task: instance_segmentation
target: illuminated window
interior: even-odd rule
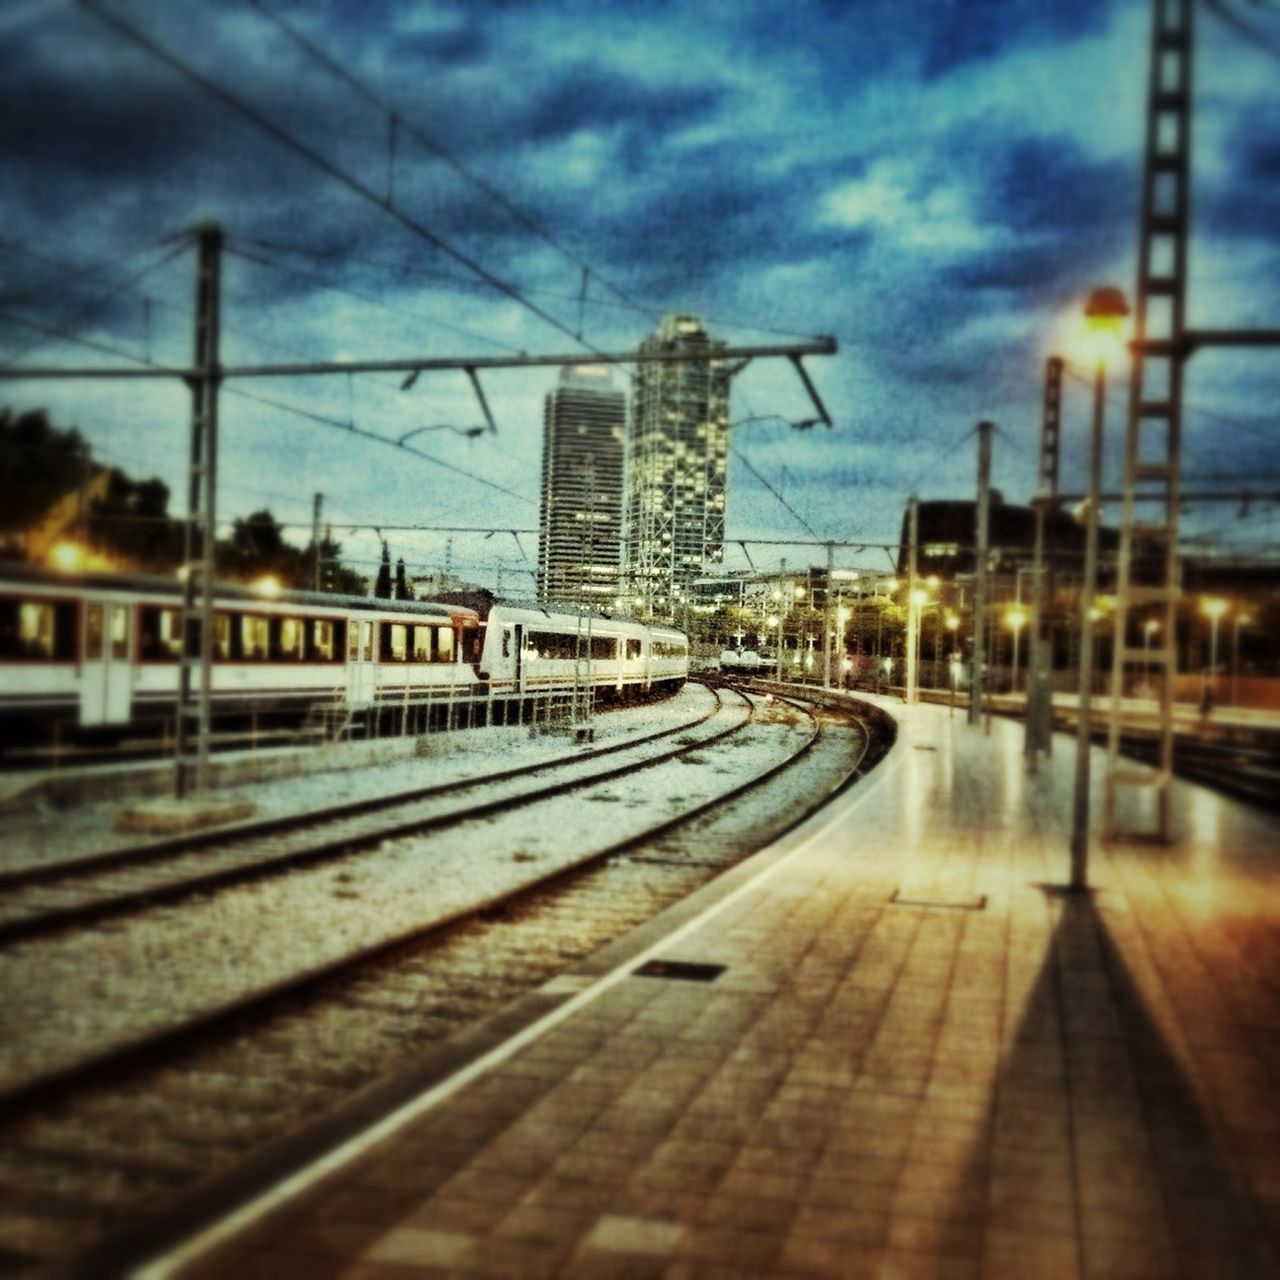
[[[268,618],[247,615],[241,617],[241,655],[246,660],[267,659],[269,651],[269,629]]]
[[[280,627],[280,657],[287,659],[301,660],[304,653],[304,624],[302,620],[297,618],[287,617],[281,620]]]
[[[405,662],[407,655],[408,627],[403,624],[390,624],[389,629],[390,635],[387,655],[390,661]]]
[[[214,614],[213,621],[213,655],[215,659],[228,660],[231,656],[231,619],[229,614]]]
[[[348,622],[347,627],[347,656],[350,661],[357,661],[359,654],[359,624],[355,622]]]
[[[88,604],[86,612],[85,648],[85,660],[101,661],[103,649],[103,606],[99,604]],[[22,605],[20,616],[20,636],[24,650],[27,645],[27,609],[35,606]]]
[[[128,658],[129,610],[126,605],[111,605],[111,655],[113,659],[124,659]]]
[[[25,601],[20,608],[20,619],[19,636],[23,650],[30,656],[44,658],[54,656],[54,611],[52,605]]]
[[[437,662],[452,662],[454,658],[454,635],[451,627],[447,626],[437,627]]]
[[[373,661],[373,652],[375,625],[369,622],[361,622],[360,626],[363,640],[364,661]]]
[[[159,612],[158,627],[158,642],[159,656],[181,657],[181,640],[180,611],[175,609],[164,609]]]
[[[326,620],[315,620],[313,624],[313,644],[316,655],[326,661],[331,661],[334,656],[334,631],[333,622]]]
[[[431,662],[431,639],[432,627],[417,624],[413,628],[413,662]]]

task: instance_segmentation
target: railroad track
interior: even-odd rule
[[[97,1274],[104,1259],[128,1257],[191,1209],[246,1194],[246,1161],[277,1170],[282,1147],[291,1157],[335,1140],[335,1119],[430,1049],[642,922],[808,815],[855,777],[867,750],[868,734],[857,723],[824,723],[817,714],[789,707],[788,716],[809,721],[781,757],[721,793],[594,851],[588,861],[560,869],[470,910],[310,971],[138,1043],[32,1083],[0,1104],[0,1274],[27,1274],[71,1258]]]
[[[297,813],[247,821],[46,864],[0,872],[0,946],[68,927],[76,927],[140,908],[343,857],[392,837],[438,830],[519,804],[534,795],[560,794],[697,750],[701,746],[740,731],[746,721],[721,729],[706,727],[726,709],[719,687],[712,710],[669,727],[579,754],[509,768],[477,777],[424,786]],[[653,744],[679,738],[676,746],[651,752]]]

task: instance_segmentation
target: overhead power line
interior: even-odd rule
[[[64,329],[74,326],[92,317],[95,312],[124,293],[137,293],[136,287],[139,282],[174,259],[188,247],[184,240],[179,240],[160,259],[137,270],[121,281],[60,319],[57,327]],[[49,333],[0,359],[0,367],[11,367],[18,361],[47,344],[54,335]]]
[[[637,310],[644,310],[549,232],[542,224],[490,183],[468,168],[441,143],[420,127],[407,120],[399,111],[330,55],[260,0],[249,0],[255,9],[308,55],[388,117],[389,129],[389,164],[392,160],[397,132],[402,132],[412,138],[487,196],[527,230],[541,239],[573,264],[586,271],[612,294]],[[645,312],[656,319],[657,313]]]
[[[553,315],[529,300],[518,288],[499,277],[425,225],[399,208],[389,196],[383,196],[274,122],[250,105],[130,24],[100,8],[93,0],[77,0],[78,5],[118,33],[234,111],[285,147],[395,219],[404,227],[474,274],[502,294],[589,350],[595,349]]]
[[[378,434],[347,422],[253,393],[237,387],[224,386],[223,390],[228,394],[308,420],[399,449],[488,488],[533,505],[533,499],[413,447],[400,440]],[[65,341],[181,377],[184,371],[171,368],[117,347],[34,322],[0,309],[0,318]]]

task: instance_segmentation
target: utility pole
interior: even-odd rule
[[[1045,640],[1046,609],[1049,599],[1046,556],[1046,526],[1049,515],[1056,512],[1059,481],[1060,435],[1063,359],[1052,356],[1047,359],[1042,417],[1039,477],[1035,506],[1036,514],[1032,610],[1028,652],[1029,670],[1025,728],[1024,755],[1029,772],[1037,771],[1039,754],[1052,755],[1052,634]]]
[[[1105,365],[1100,359],[1095,372],[1093,419],[1091,440],[1084,576],[1080,597],[1080,641],[1076,755],[1071,840],[1071,888],[1078,891],[1087,888],[1087,872],[1090,794],[1091,704],[1094,672],[1093,639],[1097,576],[1103,434],[1106,387]]]
[[[184,583],[182,617],[182,653],[180,666],[175,751],[175,795],[184,798],[193,783],[198,797],[207,791],[211,709],[211,672],[214,644],[212,610],[215,566],[217,427],[218,394],[221,372],[219,363],[221,228],[211,224],[199,228],[193,368],[187,379],[193,393],[188,478],[188,513],[184,529]]]
[[[322,493],[315,493],[313,500],[312,545],[313,549],[313,590],[319,592],[321,588],[321,521],[323,498]]]
[[[917,668],[920,621],[920,607],[917,596],[918,496],[914,494],[909,496],[908,511],[908,599],[906,652],[905,701],[907,705],[913,705],[918,701],[917,684]]]
[[[1158,839],[1171,839],[1170,793],[1174,752],[1173,697],[1177,671],[1176,624],[1179,587],[1178,524],[1182,500],[1180,477],[1183,380],[1186,360],[1201,347],[1280,347],[1280,329],[1197,330],[1185,326],[1190,213],[1194,0],[1154,0],[1151,40],[1132,369],[1126,447],[1124,497],[1113,654],[1103,830],[1110,836],[1117,832],[1117,791],[1120,786],[1150,786],[1156,790]],[[1154,770],[1120,765],[1119,752],[1123,729],[1125,674],[1127,665],[1155,667],[1158,693],[1159,762]],[[1143,605],[1159,611],[1161,641],[1157,648],[1128,642],[1133,609]],[[1157,550],[1135,565],[1135,547],[1142,544]]]
[[[984,656],[984,634],[989,553],[989,509],[993,422],[983,421],[978,424],[979,449],[978,462],[978,494],[976,516],[976,551],[974,588],[972,668],[968,723],[972,725],[978,724],[983,700],[984,680],[983,664]]]
[[[823,689],[831,688],[831,664],[833,648],[832,639],[833,620],[832,605],[834,562],[834,544],[829,541],[826,548],[827,553],[826,564],[826,583],[823,615],[824,619],[823,670]]]

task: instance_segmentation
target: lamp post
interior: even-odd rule
[[[1097,580],[1098,540],[1106,382],[1106,353],[1101,341],[1096,349],[1084,575],[1080,605],[1080,651],[1076,757],[1070,849],[1071,859],[1070,889],[1081,892],[1087,888],[1091,729],[1091,706],[1093,675],[1093,629]],[[1093,289],[1084,308],[1087,328],[1100,339],[1119,340],[1122,321],[1130,312],[1122,291],[1110,285]]]
[[[1246,613],[1240,613],[1234,618],[1231,700],[1233,706],[1238,704],[1238,682],[1240,661],[1239,656],[1239,634],[1241,627],[1250,625],[1253,620],[1252,616]]]
[[[1012,670],[1012,693],[1016,694],[1018,690],[1019,642],[1021,629],[1027,620],[1027,615],[1020,605],[1016,605],[1006,613],[1005,620],[1013,635]]]
[[[959,668],[959,655],[955,647],[955,637],[960,621],[958,616],[954,614],[948,614],[945,624],[951,636],[950,643],[950,715],[954,716]]]
[[[1216,696],[1218,622],[1228,609],[1228,603],[1225,599],[1209,597],[1201,600],[1201,612],[1210,619],[1211,627],[1210,654],[1206,691]]]

